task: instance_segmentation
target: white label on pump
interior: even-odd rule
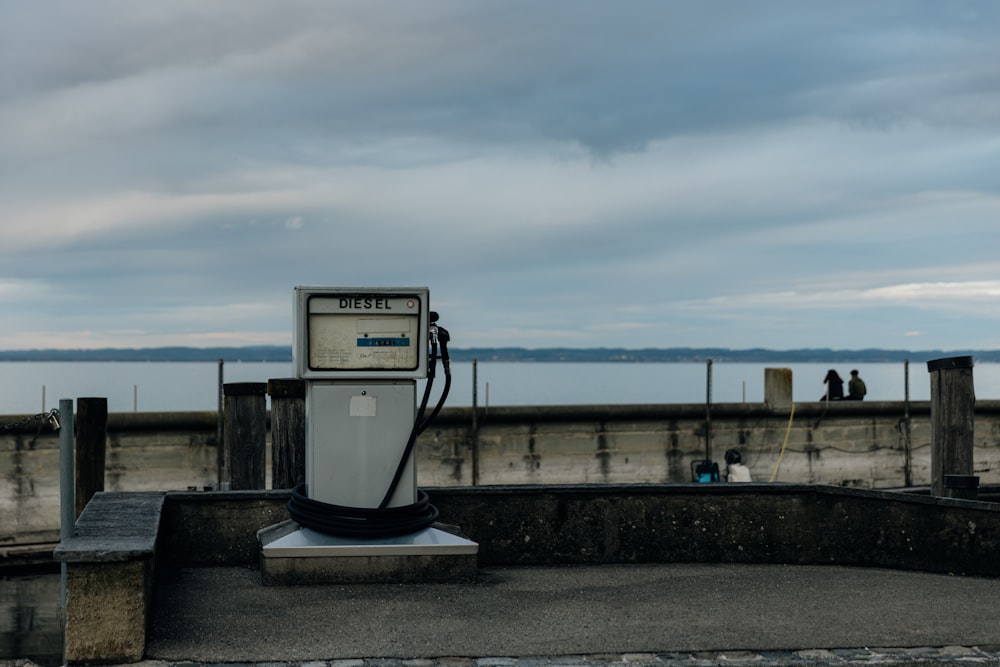
[[[375,397],[366,395],[351,396],[349,407],[349,415],[352,417],[376,417],[376,401]]]

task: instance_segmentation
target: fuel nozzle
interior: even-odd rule
[[[435,311],[429,311],[429,334],[431,339],[431,343],[436,346],[439,341],[439,328],[436,323],[439,319],[439,314]]]
[[[448,345],[450,341],[450,334],[446,328],[442,327],[437,327],[437,339],[440,343],[442,365],[446,375],[450,377],[450,356],[448,350]]]

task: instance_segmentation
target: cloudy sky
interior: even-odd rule
[[[817,2],[781,1],[624,2],[217,0],[0,2],[0,349],[290,344],[294,286],[427,286],[455,346],[800,348],[997,349],[1000,342],[1000,2]]]

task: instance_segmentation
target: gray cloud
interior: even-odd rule
[[[1000,10],[987,3],[852,2],[821,8],[797,2],[476,3],[234,2],[1,3],[0,10],[0,304],[11,316],[0,347],[288,342],[293,285],[429,284],[434,302],[454,320],[459,345],[719,345],[733,347],[995,347],[996,240],[1000,54]]]

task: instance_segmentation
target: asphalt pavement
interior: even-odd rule
[[[656,665],[755,664],[1000,664],[1000,580],[842,566],[645,564],[629,565],[542,567],[490,567],[474,581],[426,584],[289,586],[264,587],[258,571],[238,568],[191,568],[172,573],[157,588],[156,612],[147,649],[148,659],[175,664],[261,663],[406,666],[417,667],[474,665],[484,667],[627,663]]]

